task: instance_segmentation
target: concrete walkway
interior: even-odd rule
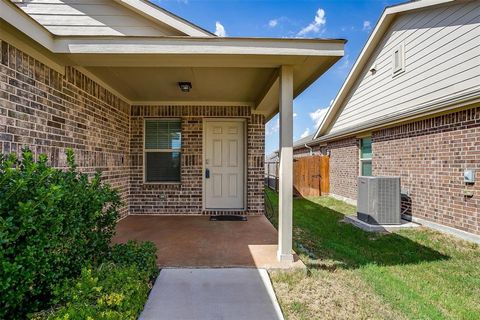
[[[144,310],[139,319],[144,320],[171,320],[175,319],[184,320],[202,319],[209,320],[223,319],[236,320],[250,320],[254,319],[265,320],[273,320],[284,319],[274,293],[268,274],[265,269],[241,269],[237,268],[223,269],[163,269],[160,274],[151,292]]]

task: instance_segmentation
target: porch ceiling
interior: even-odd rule
[[[278,112],[279,98],[279,86],[278,69],[283,65],[292,65],[294,76],[293,88],[295,97],[297,96],[341,58],[343,51],[321,55],[309,53],[283,55],[279,54],[246,54],[242,55],[225,53],[213,54],[183,54],[179,48],[179,54],[107,54],[85,53],[63,55],[73,63],[83,68],[119,93],[133,104],[180,104],[251,105],[257,113],[264,114],[268,120]],[[178,87],[178,82],[191,81],[193,89],[188,93],[182,92]]]
[[[88,70],[132,101],[149,103],[157,101],[188,102],[207,102],[214,101],[219,102],[224,101],[254,104],[265,89],[266,85],[276,73],[276,69],[270,68],[235,68],[227,67],[223,68],[213,67],[87,67]],[[179,81],[188,81],[192,83],[192,90],[187,93],[181,91],[178,86]]]
[[[251,105],[257,113],[264,114],[268,120],[278,113],[279,99],[279,83],[278,70],[283,65],[291,65],[293,69],[293,89],[294,99],[343,56],[345,40],[305,39],[233,38],[192,38],[178,37],[156,38],[129,38],[123,39],[74,37],[76,38],[58,40],[53,47],[59,56],[73,64],[85,68],[92,76],[96,77],[134,104],[201,104],[224,105]],[[187,81],[192,83],[192,90],[188,93],[180,92],[177,83]]]

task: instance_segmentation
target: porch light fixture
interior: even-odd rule
[[[181,91],[184,92],[188,92],[192,89],[192,85],[191,82],[178,82],[178,85]]]

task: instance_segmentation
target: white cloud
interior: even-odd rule
[[[215,35],[219,36],[220,37],[226,37],[227,35],[227,34],[223,25],[218,21],[215,24]]]
[[[349,58],[349,55],[348,54],[343,57],[342,62],[338,67],[340,69],[349,69],[351,64],[351,62]]]
[[[297,117],[297,113],[293,113],[293,117]]]
[[[267,136],[270,135],[274,134],[279,131],[279,118],[277,118],[276,121],[271,122],[273,121],[268,122],[265,128],[265,133]]]
[[[371,30],[372,26],[371,27],[371,22],[367,20],[363,22],[363,29],[361,30],[366,31],[367,31]]]
[[[278,19],[273,19],[269,21],[268,24],[269,27],[272,28],[276,27],[278,24]]]
[[[305,128],[307,129],[301,134],[300,138],[304,138],[308,136],[310,134],[310,130],[309,128]]]
[[[315,125],[317,129],[320,125],[327,112],[328,108],[320,108],[315,111],[309,114],[310,116],[310,117],[315,124]]]
[[[314,21],[307,26],[305,27],[297,33],[297,36],[303,36],[311,32],[316,33],[320,32],[322,26],[323,27],[326,23],[326,18],[325,11],[321,8],[319,8],[316,13],[316,15]]]

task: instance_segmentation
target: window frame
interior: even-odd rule
[[[143,174],[143,184],[170,185],[180,185],[182,182],[181,168],[182,148],[183,144],[182,133],[182,118],[168,118],[154,117],[150,118],[146,117],[143,120],[143,171],[142,176]],[[168,152],[172,153],[177,152],[180,154],[180,176],[178,181],[147,181],[147,169],[146,171],[147,165],[147,159],[146,154],[150,152]],[[180,124],[180,148],[154,149],[146,149],[146,125],[147,121],[163,121],[178,121]]]
[[[403,73],[405,70],[405,47],[403,42],[401,43],[395,47],[392,53],[392,71],[393,77]],[[400,65],[396,66],[396,55],[397,51],[399,54],[399,64]]]
[[[361,136],[363,137],[359,137],[359,170],[360,176],[365,176],[363,173],[363,164],[366,162],[370,162],[370,163],[372,167],[373,151],[373,146],[372,137],[370,136]],[[363,140],[369,138],[370,140],[371,150],[370,157],[365,158],[363,157],[362,156],[362,152]],[[372,169],[372,174],[368,176],[373,176],[373,171]]]

